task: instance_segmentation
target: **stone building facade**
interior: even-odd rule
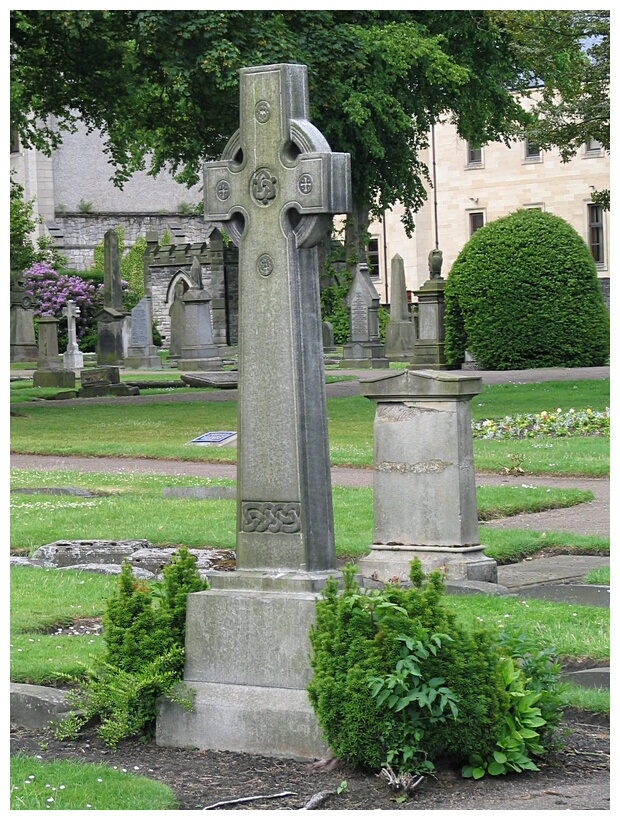
[[[558,149],[543,152],[525,142],[487,144],[479,149],[459,138],[453,125],[446,123],[435,126],[427,149],[420,155],[430,171],[433,184],[427,186],[428,198],[415,217],[416,228],[412,237],[407,237],[401,222],[402,208],[398,203],[381,220],[370,224],[371,240],[369,258],[371,275],[383,304],[390,303],[389,274],[392,258],[398,253],[404,261],[406,286],[410,299],[428,278],[428,252],[438,246],[443,252],[443,277],[449,275],[450,268],[472,233],[484,224],[524,207],[545,209],[567,220],[593,251],[601,287],[609,305],[611,270],[610,215],[592,202],[593,191],[610,188],[610,155],[595,143],[585,144],[572,160],[562,164]],[[11,164],[16,180],[24,186],[26,198],[36,197],[36,211],[45,220],[43,230],[54,234],[71,267],[84,268],[92,264],[92,251],[109,227],[123,226],[126,245],[153,229],[161,236],[170,228],[178,245],[208,242],[210,227],[195,211],[202,198],[201,185],[188,189],[161,172],[156,178],[139,171],[119,191],[110,180],[111,171],[99,136],[80,129],[74,134],[67,134],[61,147],[50,157],[12,145]]]
[[[415,232],[411,238],[407,237],[401,222],[402,207],[396,204],[383,220],[370,225],[372,274],[383,303],[389,303],[389,275],[391,259],[398,253],[404,260],[407,287],[410,296],[429,278],[428,253],[437,246],[443,251],[443,277],[447,276],[457,256],[474,231],[491,221],[507,215],[521,208],[540,208],[565,219],[577,232],[593,252],[600,284],[608,305],[611,273],[611,212],[606,212],[592,202],[593,191],[610,189],[610,156],[595,142],[583,145],[575,157],[565,164],[561,161],[559,150],[541,151],[524,141],[511,144],[493,143],[478,149],[459,138],[454,125],[446,123],[435,127],[429,147],[422,155],[434,180],[434,187],[427,186],[428,199],[415,218]]]

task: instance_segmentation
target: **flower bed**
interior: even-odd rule
[[[544,410],[539,413],[507,416],[502,419],[486,419],[472,422],[472,434],[474,439],[509,439],[595,435],[610,435],[610,409],[608,408],[603,412],[589,409],[578,411],[572,408],[566,413],[560,407],[550,412]]]

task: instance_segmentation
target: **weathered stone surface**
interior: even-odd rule
[[[375,402],[373,491],[374,537],[370,555],[359,561],[362,574],[384,579],[408,574],[411,559],[419,558],[425,571],[442,568],[449,580],[497,582],[496,562],[484,556],[479,537],[469,399],[482,390],[482,380],[476,377],[406,370],[402,372],[362,381],[359,386],[363,394]]]
[[[237,495],[237,491],[236,486],[173,486],[173,487],[163,487],[163,496],[170,498],[204,498],[227,499],[236,499]]]
[[[156,577],[178,551],[178,547],[155,547],[146,539],[119,541],[101,539],[97,540],[61,540],[42,546],[28,559],[11,559],[17,563],[25,563],[48,567],[98,570],[105,566],[107,572],[120,571],[123,560],[127,560],[136,574],[141,571],[147,573],[138,577]],[[235,567],[235,550],[202,548],[189,550],[196,560],[196,565],[202,575],[211,570],[229,571]]]
[[[67,716],[71,708],[67,700],[66,692],[54,688],[22,683],[12,683],[10,687],[10,724],[15,726],[38,729],[47,726],[52,721],[57,722]]]
[[[157,723],[157,742],[161,745],[195,746],[310,758],[323,756],[326,748],[304,689],[309,678],[308,633],[319,591],[330,573],[336,574],[317,256],[316,246],[328,230],[332,215],[350,211],[349,155],[333,154],[324,138],[308,120],[307,69],[301,65],[274,65],[242,69],[240,89],[240,128],[229,142],[220,161],[205,166],[205,219],[223,225],[239,248],[239,453],[237,473],[237,572],[213,576],[209,595],[195,594],[188,598],[185,680],[197,693],[194,713],[182,715],[173,704],[163,704]]]

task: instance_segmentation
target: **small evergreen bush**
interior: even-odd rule
[[[445,285],[445,355],[450,364],[462,364],[466,349],[483,369],[499,370],[550,367],[583,367],[605,365],[609,355],[609,314],[604,302],[591,253],[582,239],[566,221],[552,214],[535,209],[521,209],[506,217],[493,221],[474,233],[453,264]]]
[[[438,570],[425,577],[418,559],[412,563],[410,588],[388,583],[384,588],[362,590],[355,579],[356,568],[348,565],[344,571],[344,588],[340,593],[337,582],[330,578],[317,605],[316,622],[310,633],[313,677],[308,687],[309,698],[333,754],[355,766],[375,771],[386,764],[399,773],[432,773],[435,759],[446,758],[465,767],[463,773],[474,777],[500,773],[496,758],[506,762],[501,771],[537,768],[533,758],[545,753],[543,738],[558,726],[560,701],[556,665],[521,636],[510,637],[487,628],[463,628],[443,602],[443,577]]]
[[[70,678],[75,687],[68,695],[73,710],[57,727],[55,736],[75,738],[86,724],[94,718],[99,719],[98,734],[108,745],[115,746],[122,738],[150,731],[157,714],[156,704],[159,697],[164,695],[190,709],[193,695],[187,688],[178,685],[182,678],[184,661],[185,621],[187,594],[207,589],[208,585],[200,576],[193,556],[183,546],[163,569],[163,580],[150,586],[135,578],[128,562],[123,562],[116,591],[108,600],[103,619],[103,636],[106,649],[101,657],[92,657],[92,662],[80,679]]]

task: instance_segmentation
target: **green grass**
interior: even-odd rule
[[[540,531],[511,528],[503,529],[482,525],[479,529],[480,542],[485,546],[484,554],[494,559],[500,565],[515,563],[533,556],[542,551],[549,553],[564,554],[610,556],[610,539],[606,537],[575,534],[567,532]]]
[[[567,411],[571,408],[604,411],[610,404],[610,379],[605,379],[551,381],[535,383],[516,383],[485,385],[481,393],[471,399],[472,418],[477,419],[494,418],[546,411],[560,408]]]
[[[176,405],[168,403],[117,405],[49,406],[44,402],[15,404],[12,409],[19,414],[11,418],[11,448],[12,452],[84,456],[97,455],[236,462],[236,448],[187,445],[188,441],[209,430],[237,429],[237,403],[233,400],[215,402],[198,400],[183,404],[183,413]],[[609,437],[584,436],[567,438],[490,441],[477,439],[473,441],[475,469],[481,471],[502,472],[518,466],[527,474],[607,476],[610,470]],[[530,385],[487,385],[480,395],[480,402],[472,401],[472,416],[478,419],[493,415],[500,417],[511,414],[510,401],[517,402],[519,412],[539,412],[546,407],[552,409],[548,399],[558,396],[554,406],[566,405],[580,409],[604,410],[609,404],[609,380],[584,380],[576,382],[552,382]],[[333,465],[372,466],[373,438],[374,404],[362,396],[327,398],[330,458]],[[19,387],[12,385],[12,392],[20,393]],[[525,392],[525,398],[518,399],[521,390]],[[562,401],[569,396],[573,401]]]
[[[146,538],[154,544],[235,547],[235,504],[226,500],[162,499],[162,486],[233,483],[177,476],[12,470],[13,487],[78,486],[113,494],[88,499],[66,496],[12,494],[11,546],[27,552],[59,538]],[[210,429],[236,429],[236,401],[213,402],[198,400],[184,404],[182,413],[175,404],[54,406],[42,402],[13,404],[11,447],[14,452],[68,455],[109,455],[193,460],[236,461],[236,449],[188,446],[185,442]],[[102,643],[99,635],[74,634],[66,627],[73,619],[100,614],[116,578],[94,573],[11,567],[11,679],[49,684],[67,674],[75,674]],[[597,608],[484,596],[448,596],[449,605],[458,608],[459,618],[499,623],[507,616],[533,635],[554,646],[560,655],[609,659],[609,611]],[[516,466],[533,475],[609,475],[609,439],[601,436],[577,438],[474,442],[475,469],[502,473]],[[602,410],[609,406],[609,379],[488,386],[471,403],[472,417],[480,419],[563,408]],[[482,524],[479,531],[486,553],[501,564],[518,561],[543,549],[567,553],[610,555],[609,539],[561,533],[495,528]],[[327,399],[332,464],[372,465],[374,405],[362,396]],[[582,491],[527,487],[526,475],[521,487],[480,486],[476,492],[481,521],[512,513],[570,505],[592,498]],[[341,558],[366,554],[373,533],[371,488],[333,487],[337,553]],[[568,702],[580,708],[609,712],[609,694],[572,687]],[[11,396],[27,396],[28,382],[12,382]],[[168,378],[167,372],[154,374],[152,378]]]
[[[543,601],[532,599],[524,600],[514,597],[497,597],[482,595],[446,595],[446,602],[463,624],[472,625],[478,624],[491,626],[518,625],[529,636],[539,641],[546,646],[554,647],[558,658],[589,658],[608,664],[610,656],[610,610],[606,608]]]
[[[588,584],[599,585],[610,585],[610,567],[603,567],[601,568],[593,569],[586,574],[583,581]]]
[[[11,493],[11,549],[30,554],[39,546],[62,539],[106,538],[125,539],[145,538],[154,545],[183,545],[194,548],[211,547],[234,549],[236,545],[236,504],[232,499],[163,498],[163,488],[169,486],[218,486],[235,484],[229,479],[206,480],[194,477],[155,475],[139,473],[82,473],[75,471],[36,471],[13,469],[11,473],[11,488],[77,487],[87,489],[92,493],[109,493],[92,497],[61,495]],[[513,514],[568,506],[592,500],[592,492],[585,490],[526,486],[503,486],[485,485],[477,487],[477,503],[480,519],[487,520]],[[353,557],[365,554],[373,539],[373,495],[371,487],[335,487],[333,491],[334,524],[337,557]],[[524,531],[519,546],[511,542],[509,534],[490,533],[489,547],[500,564],[518,560],[541,548],[539,534]],[[582,539],[577,545],[565,535],[562,543],[568,548],[606,553],[609,549],[609,539]]]
[[[64,675],[79,676],[90,654],[99,652],[103,646],[100,634],[89,634],[71,626],[86,618],[100,618],[104,611],[106,600],[114,591],[118,577],[89,571],[59,570],[17,565],[10,568],[10,586],[10,665],[12,681],[48,685],[56,685],[62,682]]]
[[[43,761],[37,757],[18,754],[11,757],[10,774],[10,810],[71,810],[75,811],[114,810],[138,811],[143,810],[172,810],[179,806],[171,788],[154,780],[111,766],[62,760]]]

